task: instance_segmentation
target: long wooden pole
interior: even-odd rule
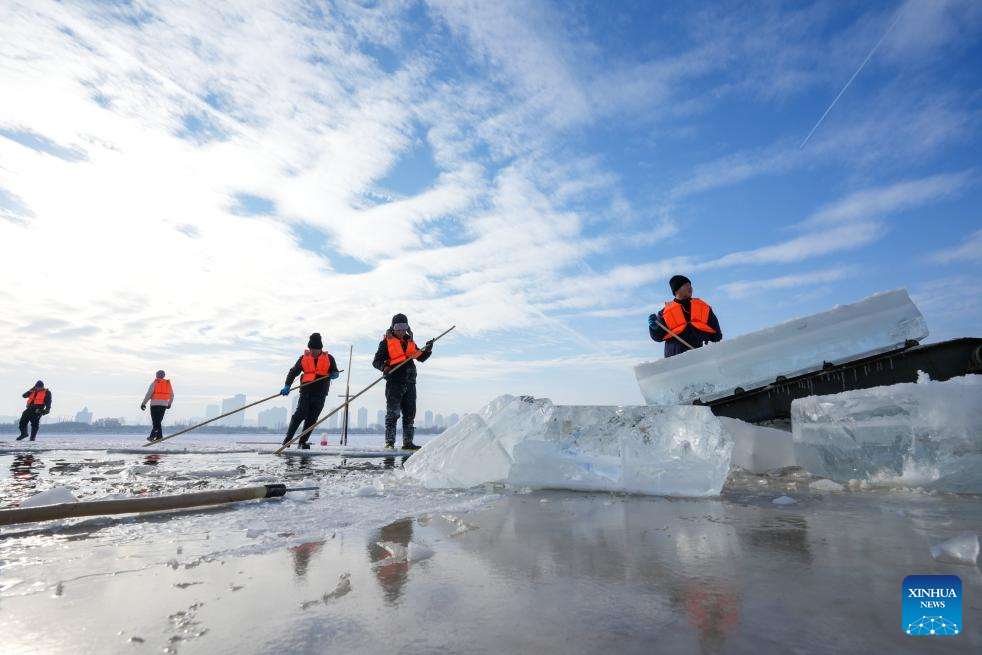
[[[220,415],[184,429],[160,439],[146,442],[142,447],[147,447],[178,436],[208,424],[249,408],[276,398],[282,396],[281,392],[266,398],[253,402],[242,407]],[[308,385],[322,380],[325,378],[318,378],[291,388],[290,391],[296,390]]]
[[[669,329],[656,319],[655,320],[656,324],[662,329],[689,348],[691,351],[695,348],[687,342],[680,336]]]
[[[346,404],[344,412],[341,441],[341,445],[347,446],[348,441],[349,413],[349,408]],[[346,376],[346,389],[344,397],[347,402],[350,398],[350,380],[352,364],[353,350],[353,344],[349,348],[349,361],[348,376]]]
[[[56,504],[44,506],[4,510],[0,510],[0,525],[4,525],[88,516],[92,516],[159,511],[205,506],[282,496],[289,491],[312,490],[317,487],[291,489],[282,484],[268,484],[254,487],[199,492],[176,495]]]
[[[419,351],[416,356],[408,358],[394,367],[387,373],[382,375],[355,395],[346,400],[345,403],[335,409],[299,434],[295,436],[285,443],[273,453],[277,455],[290,446],[295,439],[301,439],[312,431],[328,418],[347,406],[353,401],[365,393],[379,382],[411,360],[416,359],[424,351]],[[453,330],[457,326],[453,325],[435,338],[430,341],[434,343]]]

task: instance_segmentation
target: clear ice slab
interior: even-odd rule
[[[853,479],[899,483],[962,492],[982,492],[982,375],[969,375],[942,382],[927,381],[848,391],[838,394],[797,399],[792,402],[792,432],[798,464],[814,474],[843,481]]]
[[[900,348],[909,340],[920,341],[929,334],[923,316],[903,289],[877,294],[853,304],[837,306],[833,309],[702,347],[676,356],[638,365],[634,370],[646,404],[657,406],[691,402],[697,399],[707,401],[732,394],[738,386],[748,391],[772,383],[780,376],[788,378],[822,369],[825,362],[840,363]]]
[[[729,436],[709,408],[692,406],[664,407],[556,406],[547,399],[507,396],[497,398],[476,414],[466,415],[460,422],[427,444],[405,464],[405,474],[428,488],[467,488],[487,483],[503,483],[518,487],[620,492],[670,496],[712,496],[720,494],[729,469],[732,447]]]

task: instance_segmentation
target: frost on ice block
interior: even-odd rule
[[[903,289],[878,294],[852,304],[838,306],[826,312],[792,320],[782,324],[716,343],[672,357],[635,366],[635,373],[645,400],[650,405],[667,405],[711,400],[733,394],[737,387],[750,390],[772,383],[778,376],[791,377],[822,369],[824,363],[841,363],[903,347],[908,340],[920,341],[929,334],[922,315]]]
[[[729,470],[732,445],[717,418],[704,406],[665,407],[555,406],[547,399],[500,396],[476,414],[470,414],[424,447],[405,464],[405,474],[430,488],[465,488],[496,481],[519,487],[611,491],[670,496],[706,496],[719,495]]]
[[[792,430],[798,464],[814,474],[840,480],[863,479],[898,482],[964,492],[982,492],[982,375],[969,375],[942,382],[919,382],[848,391],[838,394],[797,399],[792,402]]]

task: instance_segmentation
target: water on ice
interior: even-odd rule
[[[982,492],[982,375],[969,375],[943,382],[925,382],[893,385],[797,399],[792,403],[792,431],[798,464],[814,474],[839,480],[867,480],[884,483],[895,482],[963,492]]]
[[[729,469],[732,445],[724,428],[708,408],[692,406],[660,407],[558,406],[543,398],[500,396],[476,414],[469,415],[428,444],[405,464],[406,475],[430,488],[467,488],[487,483],[505,483],[515,487],[608,491],[677,496],[712,496],[720,493]]]
[[[690,402],[696,399],[705,401],[732,394],[738,387],[749,390],[773,383],[778,376],[790,377],[822,369],[824,362],[839,363],[900,348],[909,340],[923,340],[929,333],[923,317],[904,289],[874,295],[861,301],[711,344],[673,357],[636,365],[635,373],[645,400],[650,405],[667,405]]]

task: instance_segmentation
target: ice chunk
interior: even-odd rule
[[[516,487],[617,491],[658,495],[699,496],[719,495],[729,468],[732,445],[717,418],[707,408],[691,406],[658,408],[646,407],[554,406],[549,400],[526,397],[501,396],[477,413],[466,417],[432,441],[405,464],[405,474],[431,488],[471,487],[490,482],[504,482]]]
[[[21,508],[25,508],[66,503],[74,503],[79,501],[72,493],[70,489],[63,487],[54,487],[24,500],[20,505]]]
[[[434,551],[429,547],[423,544],[413,541],[408,544],[407,559],[411,561],[420,561],[431,558],[434,554]]]
[[[772,503],[776,505],[783,506],[797,504],[797,501],[792,498],[788,496],[782,496],[772,500]]]
[[[845,488],[844,486],[832,480],[826,479],[818,480],[809,484],[809,489],[821,492],[842,492]]]
[[[705,401],[732,394],[737,387],[749,390],[773,383],[778,376],[790,377],[822,369],[824,362],[839,363],[900,348],[909,340],[922,340],[928,335],[927,324],[905,290],[896,290],[875,295],[855,303],[836,307],[830,310],[706,346],[680,355],[635,366],[635,372],[642,394],[649,405],[666,405],[691,402],[697,398]]]
[[[731,463],[753,473],[764,473],[771,470],[796,465],[791,433],[773,428],[757,426],[737,419],[726,417],[718,418],[734,443]]]
[[[920,382],[849,391],[838,394],[797,399],[792,402],[792,430],[798,464],[814,474],[839,480],[859,479],[888,483],[892,481],[960,492],[982,492],[982,375],[969,375],[943,382]]]
[[[966,533],[936,545],[931,548],[932,557],[936,560],[945,563],[974,565],[979,558],[980,548],[978,537],[975,533]]]

